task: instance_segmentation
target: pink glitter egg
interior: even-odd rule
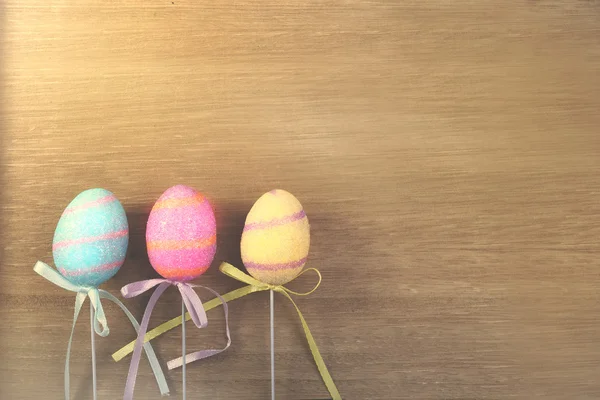
[[[187,281],[198,277],[208,269],[214,257],[216,250],[216,223],[213,210],[207,199],[197,191],[185,185],[177,185],[166,190],[153,206],[147,224],[146,238],[149,260],[154,269],[164,278],[176,281]]]

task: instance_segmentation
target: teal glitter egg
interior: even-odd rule
[[[62,214],[55,231],[53,242],[53,255],[55,264],[59,272],[70,281],[78,285],[97,286],[114,276],[122,265],[124,261],[128,245],[128,224],[125,212],[121,204],[112,192],[98,188],[86,190],[73,199]]]

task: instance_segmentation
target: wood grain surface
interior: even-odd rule
[[[116,294],[125,283],[156,276],[147,261],[144,236],[146,219],[153,203],[167,187],[184,182],[208,195],[215,205],[219,229],[218,252],[213,267],[200,281],[223,293],[242,285],[218,273],[216,266],[224,259],[240,266],[239,241],[246,213],[262,192],[283,187],[301,199],[313,227],[309,265],[323,271],[323,284],[315,294],[298,300],[344,399],[599,399],[600,391],[600,3],[594,1],[328,1],[62,0],[58,1],[2,0],[0,4],[0,399],[63,399],[63,365],[75,296],[49,283],[31,271],[37,259],[52,263],[51,237],[62,210],[77,193],[92,186],[113,190],[127,210],[131,231],[129,258],[119,273],[102,287]],[[233,347],[226,353],[188,368],[189,399],[265,399],[269,396],[268,295],[260,292],[231,304]],[[322,399],[327,397],[292,306],[279,297],[276,301],[277,394],[279,399]],[[109,355],[135,336],[123,315],[110,304],[106,306],[111,335],[97,340],[100,400],[121,398],[130,358],[115,364]],[[71,375],[73,399],[91,399],[89,326],[85,316],[77,325]],[[189,347],[197,349],[224,344],[221,311],[210,311],[211,326],[201,332],[189,325]],[[153,314],[152,326],[179,314],[178,292],[169,290]],[[135,399],[160,399],[148,363],[142,362]],[[174,331],[154,342],[162,363],[179,354],[180,331]],[[168,372],[173,398],[181,397],[181,370]],[[149,297],[142,296],[125,302],[139,318]],[[304,290],[313,281],[301,278],[291,286]]]

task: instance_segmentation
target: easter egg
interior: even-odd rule
[[[248,272],[255,278],[263,282],[275,285],[282,285],[295,278],[302,270],[307,260],[310,243],[310,229],[307,217],[300,202],[291,194],[284,190],[275,189],[261,196],[252,207],[246,219],[241,241],[241,254],[243,262]]]
[[[62,214],[55,231],[52,248],[55,265],[60,273],[70,281],[78,285],[89,286],[97,286],[115,275],[124,262],[128,245],[128,224],[125,212],[121,204],[112,192],[103,189],[97,188],[84,191],[72,200]]]
[[[154,269],[164,278],[176,281],[187,281],[195,278],[204,273],[209,267],[214,257],[216,250],[216,223],[213,210],[207,199],[201,194],[192,188],[182,185],[177,185],[166,190],[155,203],[150,213],[147,225],[146,238],[149,260]]]

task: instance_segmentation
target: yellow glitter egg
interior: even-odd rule
[[[246,219],[241,241],[241,255],[245,266],[250,275],[263,282],[275,285],[282,285],[294,279],[302,270],[306,262],[310,245],[310,229],[308,219],[299,201],[290,193],[284,190],[276,189],[264,194],[255,202]]]

